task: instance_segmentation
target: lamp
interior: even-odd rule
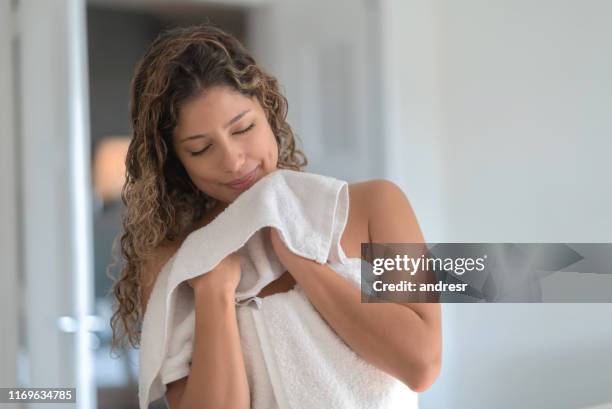
[[[98,143],[94,157],[93,170],[93,179],[94,191],[103,202],[115,201],[120,199],[121,191],[125,181],[125,161],[130,140],[130,137],[122,136],[110,136],[104,138]]]

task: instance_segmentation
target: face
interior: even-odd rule
[[[201,191],[227,205],[265,175],[276,170],[278,158],[278,146],[264,111],[256,97],[250,98],[226,86],[216,86],[208,89],[202,94],[184,104],[180,109],[178,121],[173,137],[173,144],[178,157],[193,182]]]

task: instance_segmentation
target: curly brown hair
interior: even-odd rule
[[[116,299],[111,320],[113,334],[111,351],[126,345],[125,340],[134,348],[139,347],[143,315],[141,304],[143,286],[152,284],[142,282],[145,263],[153,257],[158,246],[175,240],[203,217],[206,212],[215,205],[216,200],[196,188],[174,151],[171,139],[182,104],[199,95],[209,87],[221,85],[228,86],[248,97],[256,97],[264,110],[278,145],[278,168],[301,170],[309,163],[303,152],[297,149],[293,132],[286,120],[288,105],[286,98],[281,94],[278,81],[259,67],[252,56],[235,37],[208,23],[167,29],[158,35],[136,66],[130,89],[130,105],[133,134],[126,158],[126,178],[122,193],[122,200],[126,208],[122,218],[123,230],[115,244],[120,246],[122,267],[119,278],[115,279],[111,291]]]

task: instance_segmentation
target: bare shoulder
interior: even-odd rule
[[[397,196],[403,195],[405,196],[401,188],[393,182],[385,179],[372,179],[353,184],[356,191],[365,199],[367,199],[367,204],[370,205],[380,203],[379,199],[383,198],[387,199],[393,197],[397,198]]]
[[[395,204],[406,204],[408,201],[401,188],[391,181],[383,179],[373,179],[360,182],[349,184],[349,190],[350,206],[354,208],[362,217],[366,217],[368,220],[377,213],[387,211]]]
[[[355,200],[354,204],[359,207],[363,217],[367,218],[368,230],[370,242],[423,242],[423,237],[416,216],[406,194],[396,183],[383,179],[373,179],[355,184],[353,188]]]
[[[157,277],[166,263],[178,250],[185,238],[184,235],[176,240],[171,242],[164,242],[155,249],[151,257],[144,262],[140,282],[142,294],[141,301],[141,309],[143,316],[145,312],[148,300],[156,282]]]
[[[369,185],[371,181],[363,181],[361,182],[352,183],[348,185],[349,199],[349,208],[355,210],[361,214],[365,210],[365,206],[369,189],[368,185]]]
[[[188,235],[188,233],[184,233],[175,240],[165,242],[158,246],[153,253],[152,257],[146,261],[143,267],[143,271],[141,284],[142,292],[141,303],[142,301],[141,310],[144,317],[147,304],[155,284],[157,278],[163,267],[178,250]],[[171,409],[175,409],[179,407],[180,400],[184,392],[188,377],[186,376],[166,385],[167,389],[165,396],[167,406]]]
[[[144,263],[140,284],[142,289],[142,293],[141,302],[142,300],[141,310],[144,314],[148,300],[153,289],[156,280],[163,267],[178,250],[189,234],[195,230],[208,224],[222,211],[218,209],[206,213],[200,221],[194,223],[175,239],[172,241],[165,241],[157,247],[150,258]]]

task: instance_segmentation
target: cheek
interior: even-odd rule
[[[256,135],[250,140],[249,147],[250,154],[255,157],[264,158],[267,160],[272,160],[277,156],[278,152],[278,146],[275,138],[270,128],[266,128],[265,132],[261,132]]]
[[[209,173],[205,165],[201,162],[188,157],[183,157],[185,158],[181,158],[182,164],[185,169],[187,174],[193,182],[197,185],[201,185],[202,181],[206,181],[206,177]]]
[[[270,153],[271,157],[271,161],[272,161],[274,166],[276,166],[278,161],[279,152],[278,151],[278,146],[275,141]]]
[[[270,139],[270,141],[267,147],[267,150],[266,155],[272,169],[273,168],[277,166],[278,158],[278,145],[275,138],[273,134],[271,134]]]
[[[278,156],[278,144],[274,135],[271,129],[269,130],[268,139],[267,150],[268,154],[271,158],[272,159],[276,159]]]
[[[188,163],[183,162],[183,166],[188,176],[194,184],[198,185],[198,175],[196,170]]]

